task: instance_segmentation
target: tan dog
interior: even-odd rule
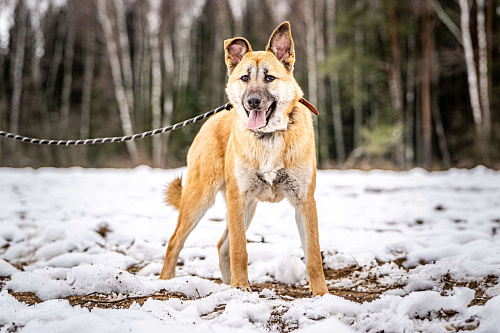
[[[165,279],[173,278],[178,257],[186,239],[205,213],[214,203],[218,191],[224,191],[227,205],[227,226],[218,244],[219,258],[223,282],[250,292],[247,269],[246,232],[254,215],[258,201],[278,202],[286,197],[295,208],[296,221],[305,255],[308,276],[313,296],[328,293],[324,275],[318,237],[318,225],[315,199],[316,167],[314,133],[310,111],[300,103],[303,93],[292,75],[295,57],[289,22],[285,22],[274,31],[265,51],[253,52],[247,40],[239,37],[225,41],[225,53],[229,76],[226,92],[234,108],[231,112],[220,112],[205,123],[191,145],[187,158],[188,169],[184,187],[179,178],[170,183],[167,192],[167,203],[179,210],[177,227],[169,242],[160,278]]]

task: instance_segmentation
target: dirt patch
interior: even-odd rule
[[[70,296],[65,299],[73,306],[78,306],[87,308],[91,310],[96,307],[103,309],[128,309],[134,303],[138,304],[142,306],[148,299],[159,300],[167,300],[171,298],[175,298],[183,300],[187,300],[188,298],[185,294],[178,292],[167,292],[166,290],[162,290],[153,294],[145,296],[129,296],[98,294],[94,294],[83,296]]]
[[[126,268],[126,271],[132,274],[136,274],[137,273],[148,264],[144,263],[135,263],[137,264],[133,264]]]
[[[10,276],[0,276],[0,289],[1,291],[3,284],[4,286],[5,281],[6,281],[10,280]]]
[[[283,306],[274,307],[266,326],[266,330],[273,332],[287,333],[295,330],[299,328],[298,322],[286,322],[283,320],[283,316],[289,309],[289,307]]]
[[[32,292],[22,292],[16,293],[11,290],[8,290],[9,294],[16,298],[19,302],[22,302],[28,305],[33,305],[43,302]]]
[[[455,287],[466,287],[474,290],[475,294],[474,298],[469,305],[470,306],[478,305],[483,306],[488,300],[493,297],[486,295],[486,289],[495,286],[498,282],[498,278],[493,276],[487,276],[484,280],[474,281],[456,281],[452,279],[449,273],[448,273],[441,277],[442,288],[441,295],[444,295]]]

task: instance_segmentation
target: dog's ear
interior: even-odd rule
[[[247,52],[252,51],[251,47],[249,43],[246,39],[239,37],[230,39],[224,41],[225,51],[225,59],[228,70],[229,75],[233,70],[240,62],[243,57]]]
[[[293,70],[295,59],[294,45],[292,39],[290,25],[288,21],[286,21],[279,26],[275,30],[271,36],[268,44],[265,50],[272,52],[283,64],[289,73]]]

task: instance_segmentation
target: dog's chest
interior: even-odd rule
[[[305,198],[311,179],[311,174],[305,170],[294,170],[283,168],[277,168],[270,170],[253,169],[245,168],[241,168],[238,173],[238,184],[241,191],[251,198],[256,198],[260,201],[271,202],[278,202],[285,198],[289,199],[292,204]]]
[[[293,167],[297,161],[291,161],[288,152],[289,148],[282,136],[276,135],[272,135],[258,141],[251,145],[247,145],[247,156],[243,159],[237,159],[235,165],[236,168],[235,173],[240,191],[244,193],[248,197],[256,198],[261,201],[274,202],[278,202],[286,197],[293,203],[304,199],[307,193],[312,178],[313,170],[313,166],[304,166],[301,162],[300,166]]]

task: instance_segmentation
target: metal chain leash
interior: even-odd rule
[[[21,141],[27,143],[43,145],[63,145],[67,146],[74,145],[91,145],[103,143],[121,142],[139,139],[163,133],[181,128],[209,117],[223,110],[230,110],[232,107],[231,103],[226,104],[199,116],[195,117],[173,125],[141,133],[128,136],[104,138],[73,140],[57,140],[37,139],[6,132],[0,130],[0,135],[10,139]]]

